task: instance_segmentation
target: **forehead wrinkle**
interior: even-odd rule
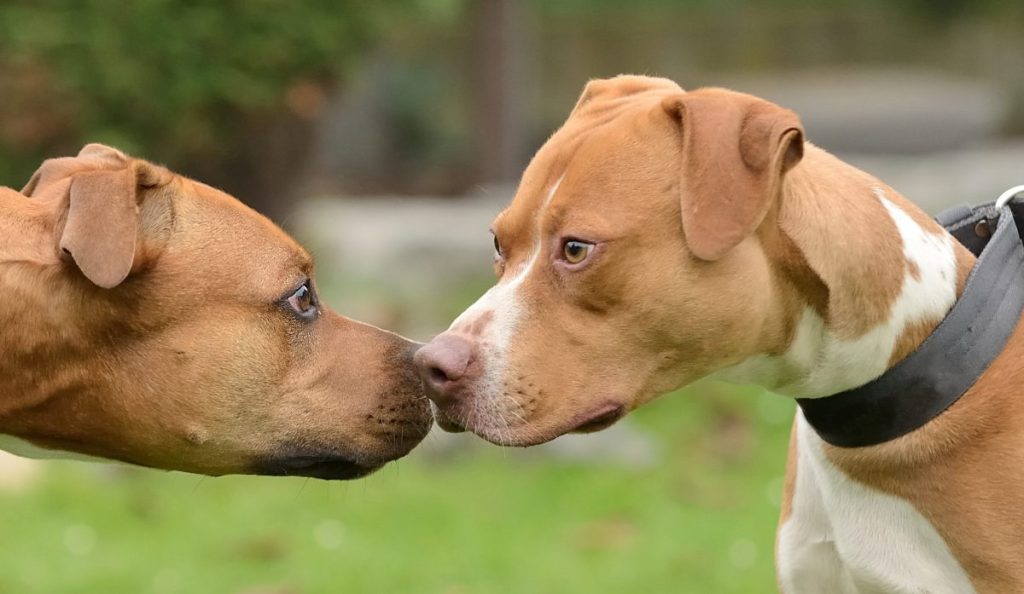
[[[658,109],[663,98],[675,93],[681,92],[681,89],[653,89],[641,93],[605,99],[598,98],[585,105],[582,109],[571,114],[563,126],[553,134],[549,142],[557,142],[561,151],[568,147],[568,152],[572,153],[591,136],[627,119],[633,119]],[[550,147],[546,145],[538,152],[539,156]]]
[[[572,208],[563,201],[557,201],[549,207],[542,232],[549,234],[559,233],[566,237],[591,241],[611,241],[620,237],[622,233],[621,224],[613,222],[615,218],[600,210]]]

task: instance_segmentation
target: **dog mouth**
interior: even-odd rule
[[[374,472],[384,466],[386,462],[368,464],[356,462],[348,458],[332,455],[297,455],[274,458],[258,463],[255,468],[256,474],[272,476],[291,476],[313,478],[328,480],[350,480],[364,477]]]
[[[590,433],[599,431],[608,428],[622,418],[626,412],[625,406],[621,404],[607,404],[588,414],[583,416],[581,421],[565,433]]]
[[[486,440],[501,446],[525,447],[540,444],[570,433],[590,433],[600,431],[609,427],[621,419],[628,412],[625,405],[616,403],[607,403],[586,413],[575,415],[567,422],[550,431],[535,431],[526,426],[518,433],[515,427],[506,427],[500,431],[493,431],[489,424],[480,424],[478,419],[462,419],[456,411],[446,411],[434,406],[435,423],[446,432],[459,433],[469,430]]]
[[[467,429],[464,425],[448,415],[436,404],[431,402],[432,411],[435,424],[447,433],[461,433],[466,431]]]

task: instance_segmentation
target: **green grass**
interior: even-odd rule
[[[663,449],[662,461],[653,468],[632,469],[607,463],[571,464],[547,458],[525,458],[492,446],[475,447],[452,459],[432,455],[429,441],[419,452],[365,480],[347,483],[247,477],[208,478],[136,469],[119,470],[83,463],[51,463],[42,481],[26,493],[0,495],[0,594],[148,593],[278,593],[555,594],[621,592],[742,593],[773,592],[772,547],[792,404],[756,391],[704,386],[664,398],[633,414],[642,427],[654,434]]]

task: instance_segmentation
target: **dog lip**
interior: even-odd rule
[[[477,435],[494,444],[509,447],[526,447],[538,445],[548,442],[568,433],[587,433],[594,432],[607,428],[625,416],[628,411],[625,404],[609,402],[584,414],[575,415],[567,422],[552,430],[533,431],[529,433],[516,432],[514,427],[503,431],[494,431],[492,427],[468,427]]]
[[[469,430],[480,437],[497,445],[509,447],[527,447],[541,444],[570,433],[588,433],[602,430],[612,425],[626,415],[628,411],[626,404],[607,400],[603,404],[585,413],[574,415],[566,421],[546,430],[534,428],[529,433],[516,431],[517,426],[507,427],[501,432],[486,424],[480,425],[461,416],[457,410],[453,410],[449,407],[439,407],[435,402],[432,406],[436,424],[446,432],[457,433]]]
[[[583,419],[577,422],[568,432],[573,433],[588,433],[602,430],[610,426],[622,418],[626,412],[625,406],[621,404],[609,403],[581,417]]]
[[[443,416],[438,416],[435,420],[436,424],[444,431],[450,433],[461,433],[467,430],[464,426]]]
[[[347,458],[331,455],[298,455],[274,458],[256,464],[256,474],[278,476],[294,476],[314,478],[329,480],[348,480],[360,478],[369,475],[383,466],[385,462],[370,464],[359,463]]]
[[[431,401],[431,406],[435,424],[447,433],[461,433],[467,431],[466,427],[445,414],[437,404]]]

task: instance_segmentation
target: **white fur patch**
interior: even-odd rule
[[[539,229],[530,255],[522,266],[514,273],[491,288],[453,321],[450,327],[451,331],[470,324],[489,311],[495,313],[488,327],[490,338],[495,339],[495,344],[503,353],[521,313],[516,296],[516,292],[536,263],[541,254],[542,240]],[[562,180],[561,176],[551,187],[537,213],[537,220],[550,203]]]
[[[797,464],[792,514],[779,531],[777,563],[780,583],[784,594],[919,594],[969,594],[975,592],[970,580],[934,527],[908,501],[871,489],[845,475],[826,457],[822,441],[798,411],[796,420]],[[876,188],[875,194],[892,219],[900,235],[905,259],[917,269],[917,278],[908,270],[887,319],[855,340],[838,340],[812,308],[804,309],[789,350],[782,357],[756,357],[726,371],[726,378],[757,383],[781,393],[797,397],[822,397],[864,384],[885,372],[898,339],[910,324],[943,318],[956,301],[956,259],[951,236],[927,232]]]
[[[777,556],[778,577],[784,594],[921,594],[970,594],[975,592],[970,580],[936,530],[912,505],[901,499],[869,488],[849,478],[829,461],[823,449],[823,442],[798,411],[797,416],[797,459],[796,482],[791,515],[780,529]]]
[[[899,231],[906,260],[917,266],[918,279],[906,271],[901,289],[892,306],[888,319],[854,340],[841,340],[832,335],[822,318],[809,307],[804,310],[796,329],[794,339],[788,351],[783,356],[757,356],[717,373],[717,378],[738,383],[750,383],[760,385],[779,393],[800,398],[823,397],[862,385],[881,375],[887,368],[898,339],[910,324],[943,318],[956,301],[957,264],[951,236],[927,231],[914,222],[912,218],[885,197],[881,189],[875,189],[875,194],[886,209]]]
[[[492,316],[478,337],[478,357],[482,364],[482,373],[476,396],[473,400],[474,408],[483,416],[495,416],[503,420],[505,408],[496,401],[502,393],[507,369],[506,358],[510,344],[525,310],[518,296],[518,289],[540,260],[544,238],[541,234],[540,225],[543,213],[551,202],[564,177],[564,173],[551,186],[535,215],[537,227],[530,255],[522,266],[512,274],[507,275],[454,320],[448,331],[458,332],[463,328],[469,327],[480,318],[488,314]]]

